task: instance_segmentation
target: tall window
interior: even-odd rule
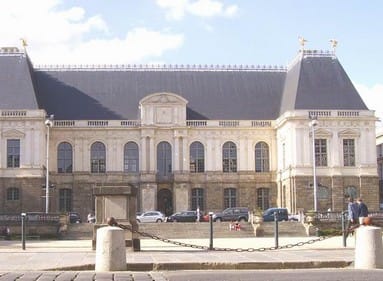
[[[18,139],[8,139],[7,142],[7,167],[10,168],[16,168],[20,167],[20,140]]]
[[[236,145],[232,142],[226,142],[223,146],[223,152],[222,150],[223,158],[223,172],[237,172],[237,154]]]
[[[270,196],[269,198],[270,193],[268,188],[261,188],[257,189],[257,207],[261,209],[261,210],[265,210],[269,208],[270,207],[269,203],[270,201]]]
[[[237,199],[236,189],[234,188],[225,188],[224,191],[224,208],[227,208],[236,207],[236,203]]]
[[[125,144],[124,149],[124,171],[127,172],[138,172],[139,168],[139,154],[138,145],[134,142],[129,142]]]
[[[72,191],[73,190],[64,188],[59,190],[59,208],[60,212],[65,212],[72,211]]]
[[[158,174],[161,176],[167,176],[172,173],[172,158],[171,147],[169,143],[167,142],[160,142],[157,147],[157,166]]]
[[[20,192],[19,188],[12,187],[7,189],[7,200],[9,201],[13,201],[20,200]]]
[[[344,166],[355,166],[355,146],[354,139],[343,139],[343,156]]]
[[[190,172],[193,173],[199,173],[204,172],[204,147],[202,143],[198,142],[193,142],[190,146]]]
[[[72,146],[69,142],[63,142],[59,144],[57,152],[57,161],[58,173],[72,173],[73,156],[72,153]]]
[[[91,172],[94,173],[105,173],[106,171],[106,152],[105,145],[100,142],[96,142],[92,144],[91,149]]]
[[[269,172],[269,148],[266,142],[258,142],[255,147],[255,171],[258,172]]]
[[[202,188],[193,188],[191,193],[191,206],[192,210],[197,210],[198,206],[201,211],[204,210],[205,210],[204,203],[204,189]]]
[[[326,139],[315,139],[315,162],[316,166],[327,166],[327,143]]]

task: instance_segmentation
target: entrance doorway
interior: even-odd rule
[[[162,189],[158,191],[157,198],[157,204],[158,210],[165,214],[165,216],[170,216],[173,212],[172,193],[169,189]]]

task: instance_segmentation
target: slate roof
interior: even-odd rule
[[[36,99],[36,95],[33,83],[32,82],[31,64],[24,53],[17,52],[9,54],[0,53],[0,109],[39,109]]]
[[[368,110],[336,57],[332,55],[320,55],[316,53],[306,52],[300,55],[288,69],[214,69],[128,68],[109,69],[92,67],[84,69],[68,68],[35,68],[32,73],[28,71],[28,59],[0,56],[0,74],[8,78],[1,77],[1,96],[6,95],[5,103],[1,102],[2,108],[34,108],[38,107],[46,110],[48,114],[54,114],[56,120],[108,119],[113,120],[127,119],[131,120],[139,119],[138,106],[141,99],[151,94],[161,92],[170,92],[181,96],[187,100],[187,120],[221,119],[234,120],[274,120],[286,111],[295,109],[358,110]],[[35,87],[34,93],[32,80]]]

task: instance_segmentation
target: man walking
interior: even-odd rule
[[[354,229],[354,226],[357,222],[358,224],[358,211],[359,213],[358,205],[351,196],[349,199],[348,206],[348,218],[346,230],[347,231],[346,236],[347,237],[350,232],[352,233]]]
[[[363,202],[362,198],[358,198],[357,203],[358,201],[358,210],[359,224],[362,225],[364,224],[364,220],[367,216],[368,218],[368,210],[367,205]]]

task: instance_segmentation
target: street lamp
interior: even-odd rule
[[[45,208],[47,215],[49,212],[49,188],[50,190],[49,183],[49,147],[50,131],[50,127],[54,126],[53,125],[53,121],[54,115],[50,115],[45,121],[45,125],[47,129],[46,142],[46,185],[45,183],[46,192],[45,197],[46,195],[46,208]]]
[[[313,183],[314,203],[314,211],[317,212],[317,187],[316,172],[316,168],[315,149],[315,127],[318,125],[317,116],[310,115],[310,119],[311,119],[310,123],[312,134],[312,155],[313,179]]]

